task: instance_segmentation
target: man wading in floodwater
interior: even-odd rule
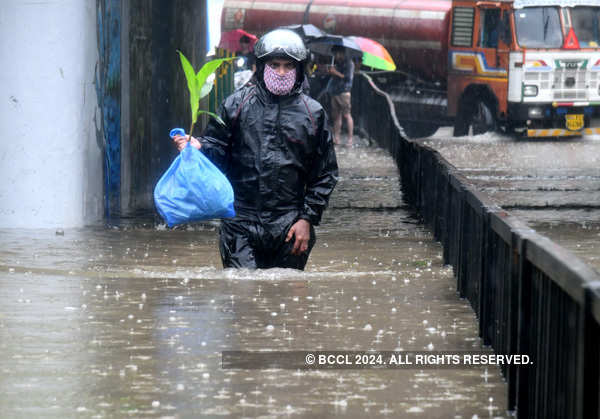
[[[236,218],[222,220],[220,230],[220,252],[224,267],[249,268],[270,268],[274,267],[304,269],[310,252],[316,240],[314,226],[318,224],[337,181],[338,169],[332,138],[327,126],[327,116],[320,104],[300,91],[309,54],[300,37],[291,30],[278,29],[264,35],[255,46],[256,68],[253,82],[232,94],[220,105],[219,116],[226,122],[224,126],[211,119],[201,139],[191,138],[190,144],[199,149],[226,174],[234,189]],[[177,136],[173,138],[179,150],[183,149],[189,137]]]

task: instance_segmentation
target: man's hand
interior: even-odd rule
[[[184,136],[176,135],[173,139],[174,142],[179,152],[180,151],[184,149],[188,141],[190,141],[190,145],[198,149],[202,148],[201,147],[201,143],[194,137],[190,137],[189,135]]]
[[[305,252],[308,248],[308,243],[310,239],[310,223],[304,219],[300,219],[300,220],[293,224],[288,233],[285,241],[288,242],[295,236],[294,245],[291,252],[292,255],[299,255]]]
[[[329,74],[333,75],[340,78],[345,78],[344,74],[343,74],[336,69],[335,66],[330,66],[328,69]]]

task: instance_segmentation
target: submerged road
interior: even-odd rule
[[[0,417],[179,417],[252,417],[319,418],[326,417],[463,418],[506,417],[506,386],[496,366],[463,367],[451,369],[394,368],[349,370],[257,369],[222,369],[222,351],[428,351],[483,351],[474,314],[467,302],[458,298],[451,268],[443,265],[441,247],[403,204],[395,162],[384,151],[363,145],[353,149],[339,148],[340,181],[318,232],[318,240],[305,272],[289,270],[222,270],[217,252],[216,223],[206,223],[175,230],[149,225],[125,225],[116,229],[92,228],[62,231],[46,230],[2,230],[0,239]]]
[[[521,139],[494,133],[470,137],[452,137],[450,128],[443,128],[433,137],[422,141],[437,150],[451,163],[460,170],[475,187],[485,192],[499,205],[524,221],[533,228],[572,252],[600,272],[600,137],[591,137],[552,139]]]

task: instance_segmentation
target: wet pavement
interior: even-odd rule
[[[441,247],[403,203],[395,164],[382,150],[363,145],[357,148],[339,148],[340,181],[317,233],[318,240],[304,272],[289,270],[222,270],[217,250],[216,223],[204,223],[172,231],[140,220],[114,228],[90,228],[75,230],[1,230],[0,240],[0,418],[63,417],[205,417],[320,418],[324,417],[469,418],[506,417],[506,386],[496,366],[453,369],[367,369],[357,370],[221,369],[221,351],[321,351],[325,350],[448,351],[483,350],[474,314],[467,301],[458,298],[451,268],[443,265]]]
[[[567,248],[600,272],[600,136],[556,139],[522,139],[495,133],[469,137],[452,137],[450,128],[442,128],[432,137],[422,141],[437,150],[464,174],[473,185],[485,192],[494,201],[537,231]]]

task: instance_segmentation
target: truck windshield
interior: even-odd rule
[[[560,48],[563,43],[563,37],[559,14],[559,9],[555,7],[526,7],[515,11],[515,17],[517,37],[518,42],[521,47],[534,48]]]
[[[600,14],[600,8],[596,7],[575,7],[571,9],[571,17],[572,25],[580,45],[583,48],[595,48],[600,46],[599,20]]]

